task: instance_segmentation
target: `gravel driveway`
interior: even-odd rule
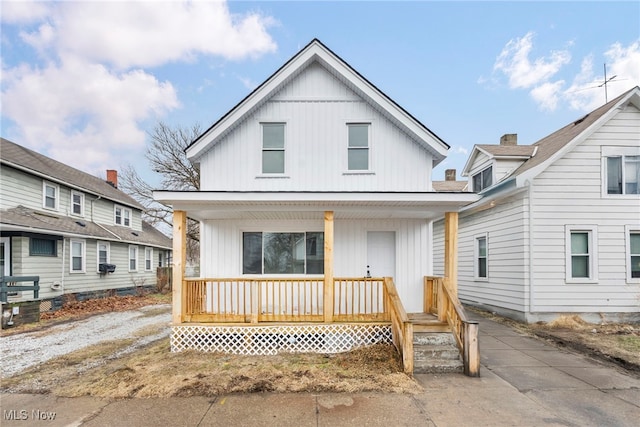
[[[0,376],[4,378],[14,375],[28,368],[45,362],[53,358],[102,342],[136,337],[136,333],[145,327],[160,327],[160,331],[150,335],[139,336],[132,345],[118,352],[117,356],[133,351],[143,345],[169,335],[169,325],[171,320],[170,305],[148,305],[135,310],[95,315],[83,320],[73,321],[36,331],[12,335],[0,338]]]

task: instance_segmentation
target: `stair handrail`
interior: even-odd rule
[[[479,376],[480,368],[479,343],[478,340],[478,322],[468,320],[464,308],[457,297],[450,288],[448,278],[429,276],[425,276],[424,281],[424,312],[437,314],[439,321],[446,321],[449,325],[455,338],[458,348],[462,354],[464,366],[464,373],[469,376]]]
[[[402,358],[403,369],[406,374],[413,375],[414,358],[413,351],[413,326],[403,306],[392,278],[390,277],[384,277],[384,284],[388,310],[391,322],[393,343],[400,354]]]

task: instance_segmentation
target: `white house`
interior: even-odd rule
[[[432,220],[476,200],[478,196],[472,193],[437,193],[432,189],[432,169],[446,157],[449,146],[420,122],[392,100],[315,38],[270,77],[193,142],[186,150],[189,159],[200,166],[201,186],[198,192],[154,192],[156,200],[172,206],[174,211],[201,221],[201,274],[202,278],[271,279],[332,280],[338,278],[392,277],[406,311],[422,311],[424,277],[433,274]],[[184,307],[189,297],[183,295],[181,301],[174,302],[174,325],[185,323]],[[310,309],[296,306],[293,313],[306,313]],[[211,305],[211,288],[203,297]],[[229,309],[229,316],[243,309]],[[176,223],[179,236],[181,224],[179,219]]]
[[[530,146],[518,146],[516,135],[503,135],[500,145],[475,145],[461,175],[469,177],[469,185],[482,199],[463,208],[459,214],[459,253],[458,276],[459,296],[462,301],[530,322],[552,319],[563,313],[579,314],[588,319],[640,318],[640,116],[640,88],[636,87]],[[443,250],[442,221],[434,225],[437,253]],[[442,265],[436,265],[435,272],[443,272]]]

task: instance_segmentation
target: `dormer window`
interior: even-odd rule
[[[116,225],[120,225],[128,227],[132,226],[131,225],[131,217],[132,213],[131,209],[129,209],[119,206],[114,206],[114,222]]]
[[[262,173],[267,174],[283,174],[285,170],[285,144],[284,146],[285,127],[285,123],[262,123]]]
[[[493,183],[492,170],[492,166],[491,166],[472,176],[473,190],[475,192],[479,192],[486,188],[491,186]]]

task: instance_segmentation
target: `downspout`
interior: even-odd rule
[[[65,270],[66,250],[66,243],[65,245],[66,239],[67,238],[63,237],[62,242],[62,252],[61,273],[61,282],[60,280],[62,293],[64,296],[64,286]]]
[[[527,322],[530,314],[536,311],[535,304],[534,277],[534,271],[533,267],[534,259],[534,255],[533,250],[535,245],[533,244],[534,234],[534,207],[533,198],[534,194],[533,187],[533,182],[527,179],[526,184],[528,187],[528,202],[529,224],[529,246],[528,244],[529,260],[528,270],[529,276],[528,280],[529,290],[529,306],[528,315],[525,315]]]

